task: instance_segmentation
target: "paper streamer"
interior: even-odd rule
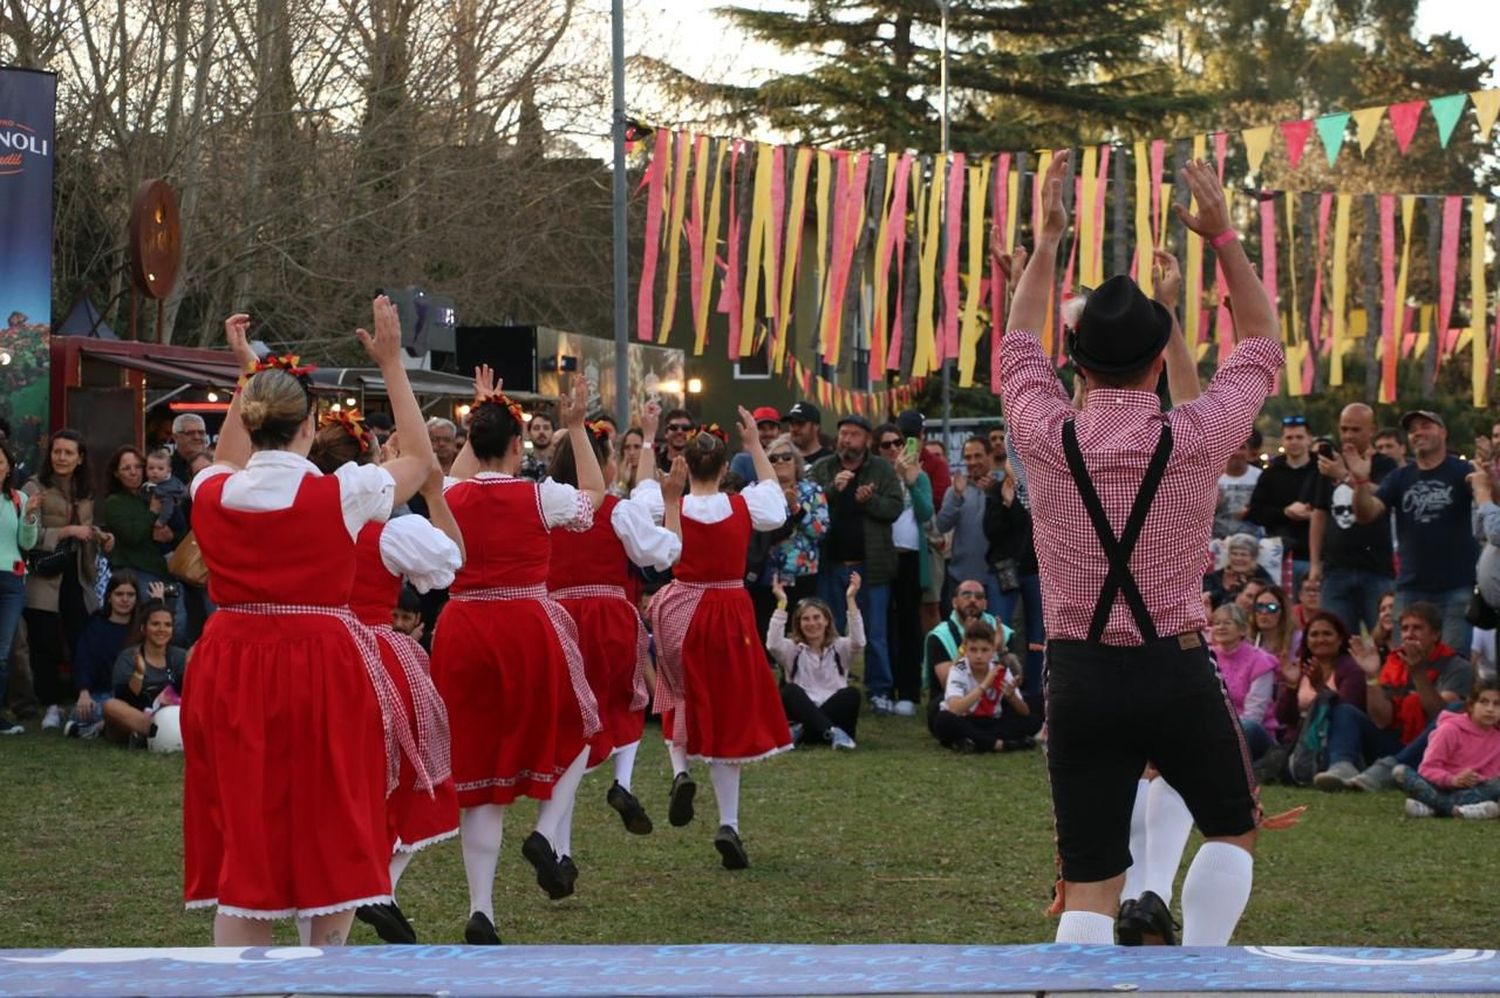
[[[1135,231],[1136,253],[1134,268],[1136,281],[1148,298],[1154,294],[1153,264],[1152,252],[1155,244],[1150,209],[1153,191],[1151,180],[1150,164],[1146,152],[1147,147],[1145,141],[1136,141],[1134,145],[1135,183]]]
[[[1388,109],[1399,151],[1404,155],[1409,147],[1419,123],[1422,111],[1427,105],[1427,101],[1418,100],[1390,105]]]
[[[1469,326],[1472,368],[1472,385],[1473,405],[1477,408],[1487,407],[1490,381],[1490,362],[1486,331],[1487,292],[1485,266],[1485,253],[1486,235],[1485,217],[1487,198],[1477,195],[1470,198],[1470,238],[1471,244],[1470,277],[1472,295]]]
[[[1319,196],[1318,217],[1318,236],[1316,246],[1313,292],[1309,320],[1309,342],[1317,352],[1327,347],[1323,333],[1323,298],[1324,274],[1326,267],[1326,244],[1334,197],[1333,193],[1324,193]]]
[[[1102,283],[1097,277],[1094,268],[1095,254],[1093,248],[1099,236],[1097,219],[1093,209],[1098,182],[1097,175],[1099,152],[1097,147],[1091,145],[1083,148],[1079,173],[1081,181],[1079,195],[1076,200],[1077,210],[1076,236],[1082,247],[1079,269],[1079,284],[1093,289]],[[1064,287],[1071,286],[1066,281]]]
[[[1004,332],[1006,284],[998,259],[992,253],[990,263],[990,277],[989,281],[991,332],[990,351],[992,392],[999,393],[999,342]],[[993,166],[992,205],[992,238],[998,237],[1004,252],[1010,252],[1010,247],[1004,246],[1003,237],[1010,208],[1009,189],[1011,166],[1011,154],[1001,153]]]
[[[1311,386],[1303,378],[1305,356],[1308,352],[1301,330],[1301,321],[1298,270],[1296,256],[1297,229],[1296,222],[1297,195],[1292,192],[1282,192],[1286,225],[1287,267],[1291,289],[1288,312],[1290,332],[1286,354],[1287,381],[1290,394],[1294,396],[1304,396]]]
[[[681,240],[684,218],[689,197],[688,176],[694,152],[692,135],[680,132],[676,137],[675,162],[671,185],[669,223],[666,236],[668,247],[667,273],[663,301],[663,308],[657,343],[662,346],[667,343],[676,312]]]
[[[701,344],[706,333],[708,292],[703,277],[705,272],[712,274],[711,256],[706,261],[703,248],[704,239],[707,187],[709,173],[710,139],[706,136],[698,136],[694,145],[694,157],[692,201],[687,230],[689,249],[689,283],[691,311],[694,330],[694,356],[701,355]]]
[[[1476,142],[1487,143],[1491,132],[1500,113],[1500,90],[1472,91],[1469,96],[1475,107],[1477,120]]]
[[[1397,198],[1388,194],[1379,197],[1381,247],[1382,307],[1380,402],[1390,404],[1395,402],[1397,362],[1399,354],[1397,335],[1402,326],[1401,315],[1403,303],[1397,297],[1395,219]]]
[[[912,207],[914,223],[913,232],[920,236],[922,219],[920,214],[921,192],[921,169],[912,170],[917,164],[910,153],[904,155],[899,169],[910,193],[894,200],[893,209],[903,221],[896,226],[893,253],[896,263],[897,277],[894,309],[892,315],[887,370],[901,369],[906,336],[906,250],[907,230],[904,220],[908,204]]]
[[[1186,243],[1186,259],[1184,271],[1184,325],[1187,342],[1195,348],[1204,342],[1203,285],[1204,242],[1201,236],[1188,229]],[[1192,159],[1202,160],[1206,152],[1206,135],[1198,134],[1192,138]],[[1196,213],[1197,203],[1195,198],[1190,198],[1188,211]]]
[[[1270,146],[1274,131],[1274,126],[1263,126],[1244,130],[1241,135],[1245,146],[1250,173],[1259,174],[1265,156]],[[1144,143],[1138,142],[1136,147],[1141,147]]]
[[[1452,313],[1456,291],[1460,227],[1463,198],[1456,196],[1444,197],[1439,264],[1439,291],[1436,333],[1439,339],[1438,364],[1452,349],[1457,335],[1451,328]]]
[[[973,386],[978,346],[983,333],[978,313],[984,283],[984,264],[986,255],[985,224],[986,190],[993,161],[985,159],[979,168],[969,168],[968,255],[967,284],[959,350],[959,386],[965,388]]]
[[[1307,141],[1314,126],[1313,120],[1308,119],[1298,121],[1284,122],[1280,127],[1286,142],[1288,159],[1291,166],[1295,169],[1299,164],[1304,154]]]
[[[800,262],[805,223],[807,190],[813,159],[813,150],[799,147],[794,160],[791,200],[785,234],[779,304],[774,369],[778,374],[783,372],[790,331],[792,327],[795,280]]]
[[[648,192],[648,199],[644,251],[637,306],[638,338],[644,342],[651,342],[655,328],[654,315],[655,274],[660,248],[663,207],[668,164],[671,157],[673,133],[665,129],[656,132],[657,139],[653,156],[645,180]]]
[[[742,245],[741,235],[742,221],[740,201],[741,177],[739,173],[739,161],[746,144],[736,138],[731,145],[728,196],[727,266],[717,311],[728,316],[729,335],[726,342],[728,360],[739,359],[742,317],[741,307]]]
[[[1270,299],[1274,314],[1280,315],[1277,256],[1277,233],[1274,196],[1262,195],[1259,200],[1262,268],[1262,283]]]
[[[846,155],[840,170],[840,200],[842,204],[842,225],[839,232],[829,291],[829,307],[825,312],[825,343],[828,347],[825,357],[826,362],[836,367],[840,359],[844,325],[844,310],[849,280],[864,221],[870,154],[866,152]]]
[[[820,315],[822,303],[825,299],[829,253],[829,236],[833,174],[832,154],[820,150],[816,157],[816,198],[815,202],[817,253],[816,265],[817,299],[820,303]]]
[[[1456,125],[1468,103],[1468,95],[1461,93],[1429,99],[1428,103],[1438,128],[1440,147],[1446,149]]]
[[[889,277],[892,253],[894,246],[892,218],[894,202],[901,214],[895,223],[904,227],[904,204],[896,198],[898,183],[905,190],[900,165],[903,157],[897,154],[888,154],[885,174],[889,178],[882,195],[882,206],[877,231],[873,281],[873,312],[869,356],[869,375],[872,382],[884,379],[885,361],[889,332]]]
[[[924,228],[919,265],[919,289],[913,361],[911,373],[913,377],[925,375],[935,370],[934,313],[937,290],[936,278],[941,228],[945,201],[943,195],[946,176],[945,162],[940,161],[934,164],[931,183],[927,185],[925,201],[919,218]]]
[[[1351,113],[1356,125],[1357,143],[1362,156],[1366,153],[1377,135],[1380,124],[1386,114],[1386,109],[1383,105],[1359,110]]]
[[[1415,211],[1417,199],[1415,195],[1403,195],[1401,199],[1403,235],[1403,244],[1395,294],[1397,318],[1397,357],[1408,353],[1410,341],[1409,332],[1412,312],[1407,303]]]
[[[1332,320],[1330,385],[1334,387],[1343,386],[1343,357],[1347,332],[1348,264],[1350,233],[1350,218],[1353,196],[1349,194],[1338,194],[1335,218],[1332,293]]]
[[[1214,298],[1217,303],[1214,326],[1219,346],[1219,364],[1226,363],[1234,347],[1233,318],[1230,309],[1226,303],[1227,287],[1221,262],[1215,252],[1215,277]],[[1215,155],[1218,180],[1224,191],[1229,215],[1232,219],[1235,214],[1234,191],[1224,185],[1227,158],[1228,132],[1219,132],[1214,134]]]
[[[949,167],[943,228],[945,234],[943,259],[942,337],[936,361],[941,365],[957,359],[959,351],[959,331],[962,303],[960,292],[959,254],[963,219],[963,208],[966,189],[966,156],[962,153],[954,153]]]
[[[1333,167],[1342,148],[1347,127],[1351,114],[1347,112],[1340,112],[1322,116],[1315,119],[1315,125],[1326,154],[1329,167]]]

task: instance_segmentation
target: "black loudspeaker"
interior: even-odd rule
[[[537,384],[536,353],[536,326],[459,326],[456,330],[456,372],[463,376],[472,376],[474,367],[488,363],[507,390],[535,392]]]

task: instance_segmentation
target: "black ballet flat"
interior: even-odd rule
[[[606,797],[607,804],[619,813],[627,831],[636,835],[652,834],[653,824],[640,802],[632,793],[616,781],[608,790]]]
[[[536,872],[536,883],[553,901],[565,898],[573,893],[572,886],[564,880],[559,871],[559,862],[550,843],[540,831],[533,831],[523,843],[521,850],[523,856],[532,866]]]
[[[749,864],[748,855],[740,838],[735,829],[727,825],[721,825],[715,837],[714,844],[720,855],[725,869],[736,870],[748,868]]]
[[[567,888],[568,894],[574,893],[576,883],[579,873],[578,868],[571,856],[565,855],[558,860],[558,872],[559,878]]]
[[[694,817],[693,801],[696,791],[696,784],[687,773],[679,773],[673,780],[669,800],[669,823],[675,827],[683,827],[691,823]]]
[[[397,905],[393,902],[373,905],[363,905],[356,909],[356,919],[372,927],[382,941],[392,944],[415,944],[417,940],[415,932]]]
[[[472,913],[466,925],[464,936],[467,944],[472,945],[485,945],[492,946],[503,945],[491,920],[482,913],[477,911]]]

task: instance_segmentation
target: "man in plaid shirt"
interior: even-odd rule
[[[1044,225],[1016,295],[1002,349],[1001,384],[1012,439],[1026,465],[1044,594],[1050,770],[1057,827],[1063,913],[1056,941],[1110,944],[1129,853],[1130,820],[1138,779],[1149,760],[1181,795],[1206,839],[1182,886],[1185,945],[1227,945],[1250,894],[1259,806],[1242,735],[1204,637],[1201,575],[1217,500],[1216,481],[1230,454],[1242,446],[1283,362],[1274,310],[1232,227],[1221,185],[1208,165],[1191,163],[1181,172],[1199,207],[1196,216],[1178,205],[1179,218],[1214,247],[1235,307],[1235,331],[1241,342],[1199,398],[1163,414],[1156,394],[1173,317],[1122,275],[1091,293],[1066,343],[1088,391],[1082,410],[1074,409],[1034,334],[1043,326],[1055,284],[1056,257],[1067,223],[1061,192],[1067,153],[1055,159],[1044,183]]]

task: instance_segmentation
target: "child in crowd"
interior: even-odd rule
[[[1500,712],[1500,687],[1494,680],[1476,681],[1467,699],[1465,712],[1441,712],[1418,770],[1398,765],[1392,776],[1406,792],[1405,813],[1411,817],[1449,816],[1467,819],[1492,819],[1500,817]]]
[[[792,637],[787,637],[787,593],[779,573],[773,577],[771,588],[777,602],[766,633],[767,648],[783,670],[783,682],[780,689],[783,707],[792,728],[793,740],[801,744],[828,744],[835,749],[853,750],[861,698],[859,691],[848,684],[848,673],[854,657],[865,645],[863,621],[855,600],[860,586],[860,574],[852,572],[846,594],[849,636],[839,637],[831,608],[821,599],[809,598],[799,601],[792,620]]]
[[[420,642],[423,636],[423,628],[421,598],[415,589],[408,584],[402,587],[396,607],[392,611],[392,629],[406,635]]]
[[[942,744],[962,752],[997,752],[1034,747],[1036,740],[1025,733],[1030,709],[1018,691],[1021,681],[1019,661],[1009,654],[1002,661],[996,658],[996,635],[994,627],[982,619],[969,622],[964,633],[964,656],[950,668],[943,704],[934,719],[933,732]]]
[[[186,522],[180,522],[179,510],[187,497],[187,487],[172,475],[170,453],[164,449],[157,449],[147,454],[145,480],[141,488],[141,497],[149,502],[154,499],[158,504],[157,523],[174,528],[174,532],[186,529]]]

